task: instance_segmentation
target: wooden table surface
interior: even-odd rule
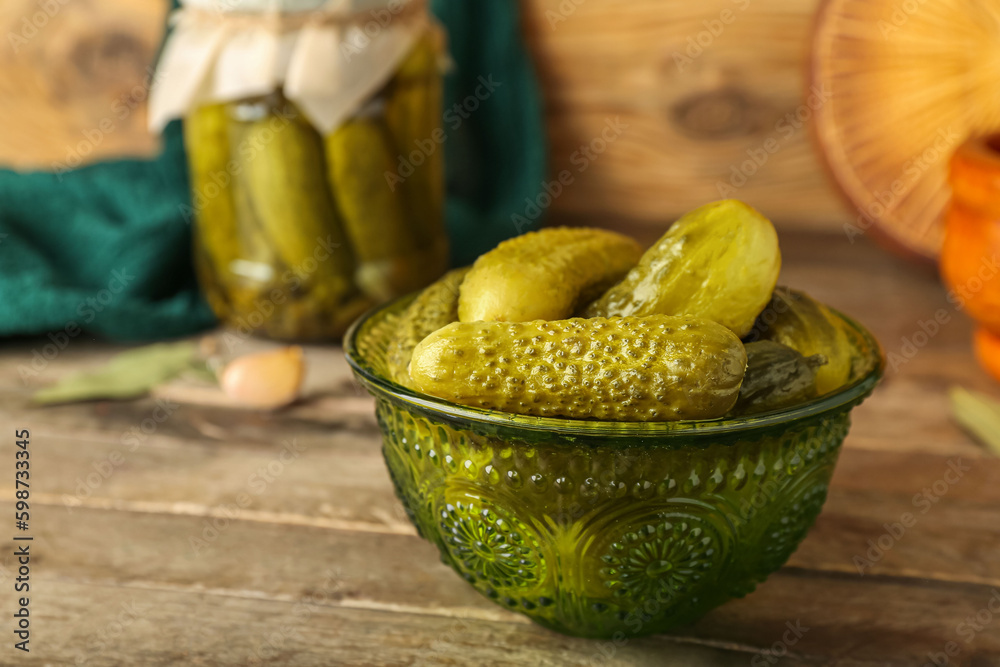
[[[7,341],[0,349],[0,476],[4,495],[0,515],[11,519],[0,555],[0,664],[57,665],[924,665],[952,650],[951,665],[1000,666],[1000,465],[951,421],[945,391],[954,384],[997,394],[999,389],[976,367],[969,350],[970,325],[948,302],[936,278],[889,256],[863,238],[852,244],[844,235],[784,234],[784,283],[800,287],[868,324],[892,355],[886,381],[857,412],[822,515],[789,564],[748,597],[722,606],[691,627],[618,645],[566,637],[549,632],[485,600],[441,563],[434,547],[418,538],[395,498],[383,465],[372,400],[353,382],[339,347],[310,348],[309,401],[276,415],[170,401],[97,402],[41,409],[28,406],[28,391],[78,369],[98,365],[120,348],[79,338],[26,385],[18,370],[46,340]],[[31,653],[12,649],[15,563],[13,535],[14,430],[32,431]],[[931,336],[916,335],[916,347],[905,345],[943,308],[950,320]],[[902,535],[885,536],[907,511],[917,519]],[[793,644],[784,644],[789,624],[801,628]],[[871,559],[859,573],[858,558]]]

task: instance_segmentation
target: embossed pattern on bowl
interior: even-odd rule
[[[880,379],[884,364],[878,344],[868,332],[844,317],[857,355],[852,381],[839,391],[793,409],[739,419],[649,424],[603,422],[527,417],[460,406],[410,391],[386,379],[384,352],[396,318],[408,301],[404,299],[367,315],[347,335],[347,354],[359,380],[375,397],[385,459],[397,493],[420,535],[438,546],[442,560],[487,598],[559,632],[586,637],[618,638],[662,632],[693,621],[728,599],[744,596],[787,561],[820,513],[841,445],[849,428],[851,409],[867,397]]]

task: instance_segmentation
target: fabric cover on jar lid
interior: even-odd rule
[[[179,118],[201,105],[258,97],[281,89],[322,133],[329,133],[356,112],[388,81],[423,32],[437,27],[427,13],[426,0],[186,0],[181,0],[181,8],[170,18],[174,29],[167,41],[154,77],[149,110],[149,128],[159,133],[171,119]]]

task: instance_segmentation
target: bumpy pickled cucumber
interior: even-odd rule
[[[232,310],[226,287],[229,269],[233,261],[239,258],[238,245],[239,231],[228,169],[230,157],[227,108],[224,103],[200,107],[186,118],[184,124],[184,137],[189,161],[191,186],[195,194],[193,203],[196,207],[195,266],[202,289],[214,312],[221,318],[228,317]]]
[[[358,261],[356,280],[363,291],[376,300],[383,301],[423,286],[446,268],[425,250],[420,248],[413,226],[408,218],[402,193],[391,189],[383,174],[395,168],[393,157],[395,153],[382,120],[374,115],[351,118],[325,139],[330,185]]]
[[[683,216],[670,229],[642,258],[621,283],[614,286],[585,310],[586,317],[640,316],[660,314],[702,317],[724,325],[741,337],[750,331],[757,316],[768,303],[779,275],[781,263],[777,234],[770,221],[748,205],[736,200],[724,200],[703,206]]]
[[[391,379],[403,385],[411,384],[408,369],[413,350],[420,341],[433,332],[458,320],[458,301],[460,286],[470,269],[467,267],[451,271],[439,280],[425,289],[410,305],[397,322],[395,336],[388,345],[386,354],[387,364]]]
[[[586,301],[621,278],[636,263],[642,251],[634,240],[616,233],[597,229],[579,228],[549,228],[504,241],[493,250],[479,257],[463,284],[459,304],[459,314],[461,322],[484,321],[507,321],[556,320],[568,317]]]
[[[423,164],[413,165],[413,173],[396,184],[408,204],[411,221],[419,246],[435,250],[441,261],[447,259],[447,247],[444,223],[444,175],[443,158],[444,148],[433,134],[441,131],[442,105],[442,80],[439,68],[440,36],[437,30],[429,30],[418,41],[395,75],[387,90],[385,110],[385,119],[394,139],[398,153],[408,160],[412,152],[417,151],[423,156]],[[429,155],[426,146],[430,146],[434,149]],[[393,164],[392,173],[396,173],[397,166]]]
[[[821,354],[807,358],[792,348],[770,341],[758,341],[745,345],[748,360],[746,374],[739,393],[739,398],[733,410],[733,414],[742,415],[771,411],[805,402],[817,396],[816,371],[828,362]]]
[[[826,358],[827,364],[817,370],[817,392],[822,395],[841,387],[850,379],[852,360],[852,347],[845,331],[839,321],[827,307],[805,294],[782,287],[775,291],[769,304],[760,315],[748,340],[771,340],[795,349],[804,356],[821,355]]]
[[[744,346],[731,331],[711,321],[684,317],[654,316],[642,317],[578,319],[513,323],[491,322],[453,323],[431,334],[415,347],[410,365],[411,380],[418,390],[461,404],[530,415],[625,421],[661,421],[717,418],[730,411],[737,399],[747,362]]]

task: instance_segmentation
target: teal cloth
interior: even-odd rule
[[[66,330],[72,337],[82,330],[114,340],[135,341],[181,336],[211,327],[216,321],[197,289],[190,258],[190,227],[183,219],[190,197],[180,126],[176,121],[165,130],[163,152],[156,159],[103,162],[60,174],[22,173],[0,169],[0,336],[36,334]],[[545,144],[540,96],[520,34],[516,3],[505,0],[433,0],[432,10],[448,31],[454,67],[446,78],[444,120],[448,200],[447,219],[454,265],[464,265],[500,241],[527,230],[514,221],[540,192],[546,171]],[[460,113],[452,108],[478,91],[482,99],[475,111]],[[489,95],[482,81],[498,84]]]
[[[529,60],[522,44],[517,4],[508,0],[433,0],[432,10],[449,32],[449,51],[457,65],[446,81],[445,92],[446,165],[448,194],[447,217],[452,244],[453,266],[464,266],[502,240],[531,230],[524,226],[524,220],[533,223],[525,213],[528,200],[533,200],[540,194],[546,174],[546,139],[543,128],[541,99]],[[485,98],[486,88],[481,80],[499,85],[457,129],[453,129],[462,115],[448,108],[478,92]]]

